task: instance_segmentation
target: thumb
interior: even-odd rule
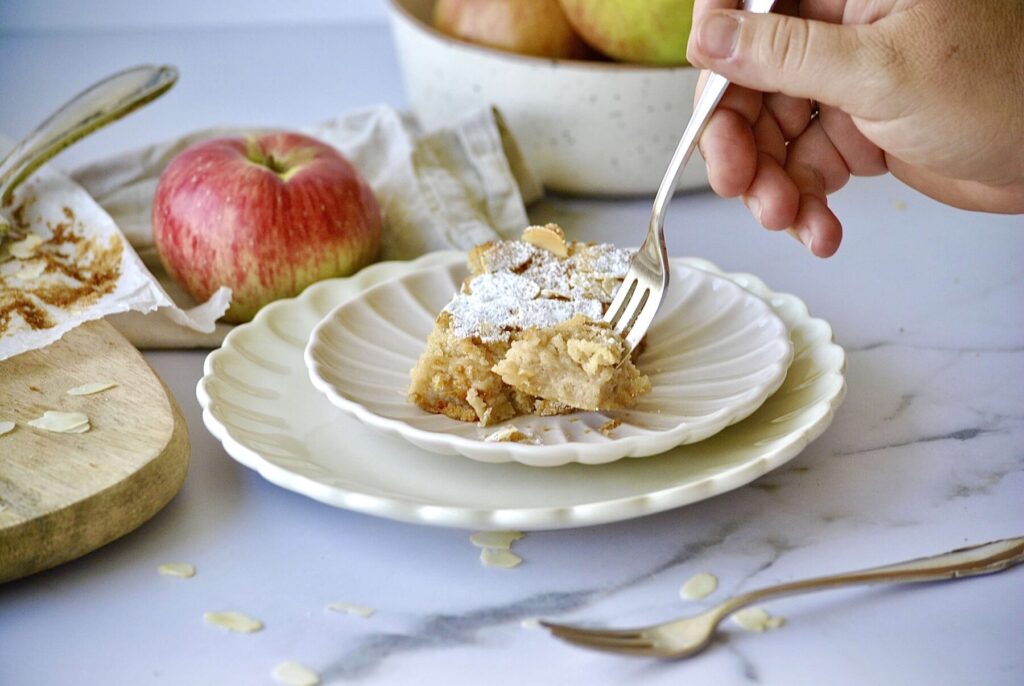
[[[790,96],[815,100],[861,116],[882,115],[872,111],[872,105],[882,103],[884,98],[893,94],[895,76],[891,69],[899,60],[885,58],[880,31],[871,25],[842,25],[775,14],[758,14],[736,11],[711,11],[703,16],[694,30],[688,57],[692,64],[715,71],[741,86],[765,92],[779,92]]]

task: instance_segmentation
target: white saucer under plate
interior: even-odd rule
[[[825,321],[810,317],[804,304],[796,296],[772,293],[758,278],[744,274],[724,275],[765,299],[786,324],[794,344],[794,358],[783,384],[752,416],[699,443],[675,448],[662,455],[595,466],[576,464],[542,470],[515,463],[491,464],[426,452],[396,437],[382,435],[336,409],[310,382],[302,356],[311,330],[333,308],[365,289],[416,270],[449,263],[462,254],[433,253],[415,261],[382,263],[366,268],[354,277],[318,282],[298,297],[266,306],[251,323],[237,327],[208,359],[197,392],[206,425],[232,457],[277,485],[337,507],[407,522],[482,530],[534,530],[578,527],[633,518],[682,506],[740,487],[790,460],[826,428],[845,393],[845,355]],[[718,274],[723,273],[705,260],[688,260],[684,263]]]
[[[464,256],[454,256],[452,261],[381,283],[335,308],[314,328],[304,355],[311,381],[337,407],[371,427],[401,437],[430,452],[461,455],[484,462],[518,462],[537,467],[554,467],[570,463],[603,464],[627,457],[645,457],[662,453],[680,445],[698,442],[749,416],[781,385],[793,356],[788,328],[767,302],[725,277],[695,267],[682,260],[672,259],[670,286],[636,365],[651,379],[652,390],[628,410],[577,413],[555,416],[521,416],[486,428],[424,411],[406,399],[410,371],[423,351],[437,315],[453,297],[468,274]],[[504,427],[513,427],[530,435],[536,443],[486,440]],[[601,432],[612,420],[620,422],[614,430]]]

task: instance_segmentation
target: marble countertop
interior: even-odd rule
[[[670,207],[667,226],[671,253],[706,257],[729,271],[752,271],[775,289],[801,295],[814,315],[828,319],[848,354],[848,396],[830,429],[793,461],[744,488],[680,509],[631,521],[573,530],[530,533],[515,546],[526,562],[512,571],[483,567],[466,531],[413,526],[331,508],[273,486],[232,460],[203,426],[193,390],[202,370],[203,352],[150,352],[145,356],[172,388],[187,418],[193,445],[192,467],[182,492],[166,509],[137,531],[81,560],[0,587],[0,683],[13,686],[40,684],[269,684],[273,665],[295,659],[318,671],[326,684],[821,684],[1020,684],[1024,678],[1023,568],[994,576],[912,587],[843,590],[770,602],[765,608],[789,621],[777,630],[755,635],[730,625],[709,652],[683,663],[626,658],[572,649],[519,622],[530,617],[631,624],[670,618],[700,605],[679,599],[679,586],[695,572],[712,571],[721,581],[714,599],[757,586],[896,561],[1024,532],[1024,218],[967,213],[943,207],[887,178],[855,180],[833,199],[847,233],[837,257],[816,261],[793,239],[758,229],[740,203],[702,194],[679,196]],[[104,74],[135,62],[170,62],[181,69],[181,82],[165,99],[65,153],[66,165],[215,123],[309,124],[363,103],[405,104],[386,26],[366,26],[138,33],[0,33],[0,132],[21,136],[74,91]],[[650,204],[643,200],[586,200],[553,197],[529,208],[534,221],[560,221],[573,237],[635,243],[644,229]],[[257,635],[227,634],[203,624],[204,610],[243,609],[267,624]],[[159,563],[191,561],[199,572],[189,581],[157,576]],[[325,611],[337,600],[376,608],[366,619]]]

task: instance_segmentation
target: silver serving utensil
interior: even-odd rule
[[[176,82],[178,74],[174,67],[146,65],[125,70],[103,79],[71,99],[13,148],[0,163],[0,243],[7,236],[18,238],[15,227],[5,213],[10,207],[14,190],[45,162],[75,142],[160,96]]]
[[[604,318],[625,340],[630,351],[634,350],[646,334],[659,308],[669,281],[669,265],[664,234],[664,217],[682,171],[695,149],[700,136],[729,84],[728,80],[715,73],[710,73],[702,92],[666,171],[655,198],[646,238],[631,262],[629,270],[606,312]],[[768,13],[776,0],[744,0],[743,10],[758,13]]]
[[[544,621],[539,622],[558,638],[575,645],[596,650],[643,656],[674,658],[687,657],[700,652],[709,645],[719,624],[732,613],[757,601],[857,584],[894,583],[911,583],[953,579],[999,572],[1024,562],[1024,537],[996,541],[886,566],[787,583],[756,590],[732,597],[700,614],[655,625],[621,630],[597,629],[560,624]]]

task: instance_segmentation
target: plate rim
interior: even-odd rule
[[[576,463],[591,465],[607,464],[622,459],[640,459],[659,455],[680,446],[704,440],[750,416],[782,386],[794,356],[794,350],[788,326],[765,299],[724,275],[687,263],[684,258],[669,258],[681,266],[728,288],[737,289],[759,307],[758,317],[768,317],[781,331],[785,352],[780,358],[763,369],[771,372],[770,378],[745,390],[740,401],[730,406],[725,406],[689,425],[679,424],[652,435],[625,436],[599,442],[569,441],[556,444],[535,445],[510,442],[493,442],[419,428],[401,420],[378,414],[363,404],[344,396],[337,385],[326,378],[323,370],[325,365],[316,359],[315,351],[321,332],[335,324],[339,311],[352,304],[355,299],[372,291],[386,288],[402,280],[433,271],[449,271],[465,262],[465,256],[455,252],[460,259],[445,260],[419,269],[410,269],[393,278],[382,281],[361,291],[355,296],[335,305],[312,329],[303,350],[303,361],[311,384],[337,408],[375,431],[399,437],[421,449],[439,454],[457,455],[480,462],[497,464],[515,462],[533,467],[555,467]]]
[[[203,374],[196,387],[204,424],[213,436],[221,442],[228,456],[275,485],[325,504],[360,513],[413,524],[480,530],[518,529],[528,531],[574,528],[622,521],[678,508],[743,486],[788,462],[822,434],[831,423],[847,392],[846,378],[847,354],[835,341],[834,330],[826,320],[810,316],[805,303],[796,295],[773,292],[760,278],[745,272],[725,272],[704,258],[686,257],[687,262],[722,274],[751,291],[747,283],[765,292],[764,298],[787,296],[800,307],[802,316],[825,327],[829,338],[824,344],[839,355],[839,364],[830,374],[839,378],[839,386],[829,397],[813,404],[824,408],[820,416],[786,444],[774,447],[750,461],[736,465],[715,474],[722,487],[710,493],[695,492],[704,480],[672,485],[645,493],[564,505],[488,508],[428,503],[408,497],[384,496],[323,483],[274,463],[239,441],[214,413],[212,397],[207,388],[219,358],[231,353],[226,347],[248,327],[260,325],[275,311],[295,306],[299,302],[312,301],[319,292],[329,289],[338,279],[330,279],[313,284],[296,297],[277,301],[262,309],[250,323],[238,326],[228,333],[221,347],[210,352],[204,361]],[[364,288],[401,274],[404,270],[417,266],[434,264],[464,254],[458,251],[435,251],[408,262],[389,261],[376,263],[350,277],[342,277],[354,288]]]

